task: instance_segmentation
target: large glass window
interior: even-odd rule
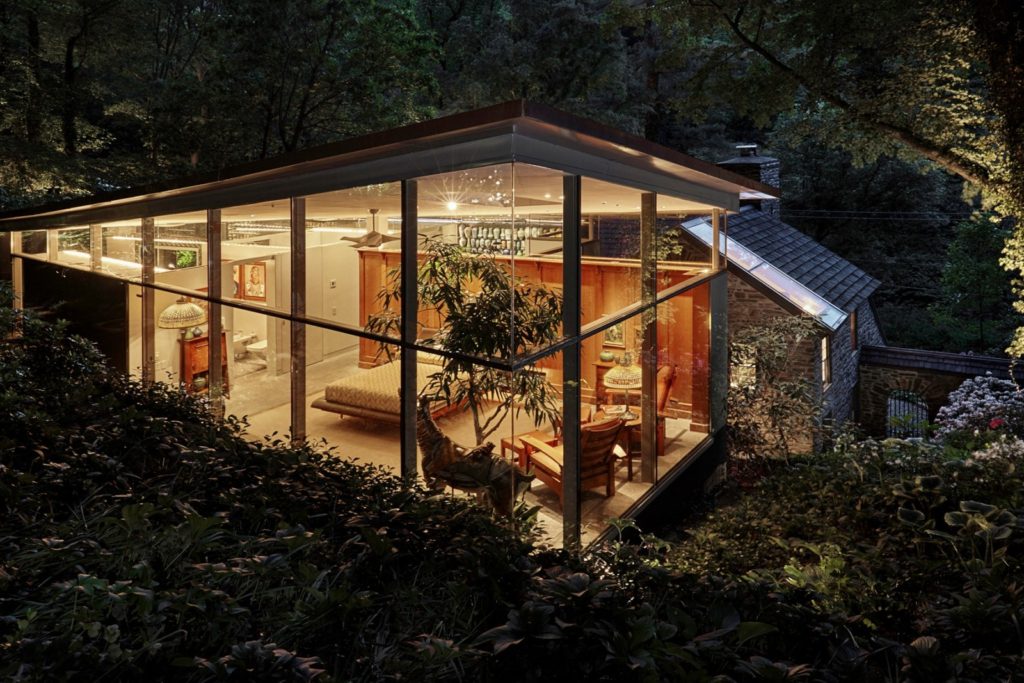
[[[162,285],[191,292],[204,293],[208,291],[208,263],[207,224],[206,211],[201,211],[157,217],[154,221],[154,251],[155,281]]]
[[[327,330],[314,325],[305,325],[306,369],[306,435],[310,442],[326,445],[338,456],[384,466],[399,474],[401,469],[400,402],[401,371],[399,359],[400,347],[396,345],[378,346],[380,362],[375,365],[360,364],[360,348],[352,343],[352,335]]]
[[[99,229],[101,243],[100,250],[100,265],[98,272],[110,276],[139,281],[142,277],[142,228],[141,219],[132,219],[104,224]]]
[[[562,338],[562,231],[563,173],[525,164],[502,164],[429,176],[418,180],[419,304],[419,338],[430,339],[443,330],[442,339],[450,350],[483,358],[510,360],[542,349]],[[461,295],[455,298],[448,295],[457,290]]]
[[[695,276],[709,272],[711,267],[711,250],[708,245],[695,238],[683,227],[683,223],[691,219],[694,213],[704,216],[710,216],[713,207],[705,207],[667,195],[657,195],[657,219],[655,225],[654,250],[656,262],[657,283],[656,287],[659,292],[669,289]]]
[[[640,259],[641,207],[641,190],[589,178],[582,178],[581,210],[589,231],[581,235],[584,258],[581,267],[580,295],[581,321],[584,325],[614,314],[641,301],[641,263]]]
[[[44,230],[32,230],[18,233],[12,233],[12,253],[28,255],[43,259],[47,259],[47,249],[48,231]]]
[[[222,253],[222,291],[225,298],[240,301],[252,306],[268,308],[287,313],[291,308],[290,294],[291,290],[291,245],[290,200],[281,200],[221,209]]]
[[[91,248],[91,232],[89,227],[76,227],[56,230],[57,261],[68,266],[85,269],[93,269],[93,256]]]
[[[387,296],[400,288],[401,256],[401,183],[383,183],[309,196],[305,200],[306,289],[305,296],[305,317],[311,320],[321,320],[345,326],[355,330],[367,328],[385,336],[400,338],[400,300]],[[332,347],[349,349],[359,347],[358,361],[365,366],[375,364],[378,350],[374,340],[339,333],[332,336]]]
[[[513,358],[512,251],[520,249],[512,228],[514,189],[512,163],[446,173],[420,178],[417,183],[418,245],[418,338],[429,340],[446,350],[471,356],[509,361]]]
[[[290,324],[287,320],[231,306],[222,306],[222,310],[226,374],[224,382],[225,414],[247,419],[249,436],[258,438],[275,433],[282,436],[291,432]]]

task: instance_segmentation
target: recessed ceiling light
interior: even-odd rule
[[[457,202],[453,201],[449,201],[446,205],[448,210],[451,211],[455,211],[458,207],[458,206]]]

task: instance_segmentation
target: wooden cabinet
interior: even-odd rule
[[[210,341],[208,336],[202,336],[189,339],[179,339],[181,350],[180,380],[186,391],[190,393],[202,394],[207,392],[209,388],[209,347]],[[221,353],[223,388],[223,393],[226,398],[229,394],[229,387],[226,336],[222,331],[221,338]]]

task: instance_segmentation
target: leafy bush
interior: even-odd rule
[[[792,373],[794,354],[804,340],[811,338],[817,332],[813,318],[785,316],[767,323],[741,329],[730,341],[732,380],[728,397],[729,418],[728,427],[730,453],[743,459],[786,458],[795,447],[808,448],[812,445],[818,403],[810,380]]]
[[[939,449],[904,442],[862,443],[849,455],[794,461],[733,507],[717,512],[677,546],[640,535],[624,522],[616,540],[576,555],[535,546],[530,537],[459,498],[431,494],[383,472],[304,447],[244,441],[236,422],[216,422],[195,399],[159,386],[145,387],[107,370],[93,347],[61,329],[0,309],[0,677],[23,681],[80,680],[477,680],[740,681],[773,680],[1005,680],[1022,665],[1017,632],[1024,596],[1011,578],[1020,573],[1022,488],[1016,462],[993,452],[961,462],[947,461]]]
[[[789,467],[778,470],[750,493],[690,527],[671,553],[672,564],[693,574],[716,573],[757,578],[781,590],[796,588],[810,592],[812,605],[822,613],[840,616],[848,624],[856,624],[857,643],[903,668],[899,680],[1007,680],[1024,666],[1018,624],[1024,616],[1024,595],[1018,580],[1024,561],[1024,490],[1019,463],[1024,444],[1009,438],[967,459],[949,456],[948,450],[922,442],[891,439],[842,444],[836,453],[793,461]]]
[[[1024,393],[1012,381],[999,379],[990,374],[965,380],[959,388],[950,393],[947,404],[938,411],[936,421],[939,426],[936,436],[956,447],[971,447],[984,444],[998,438],[1000,434],[1009,434],[1024,438]]]

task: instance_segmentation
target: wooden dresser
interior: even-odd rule
[[[180,380],[188,393],[205,394],[209,389],[209,337],[204,335],[190,339],[179,339],[181,350]],[[229,394],[229,386],[226,335],[222,331],[221,338],[221,353],[223,388],[223,393],[226,398]],[[196,387],[195,380],[201,378],[202,388]]]

